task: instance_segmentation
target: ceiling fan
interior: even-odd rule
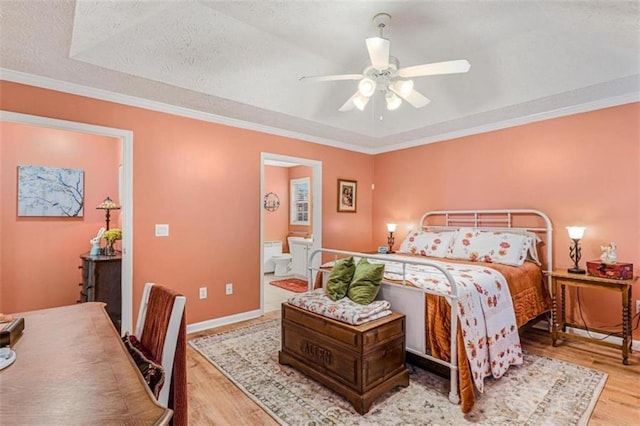
[[[342,112],[351,110],[355,107],[362,111],[376,91],[384,92],[387,110],[396,110],[401,104],[403,99],[416,108],[421,108],[428,104],[430,100],[414,89],[413,77],[460,73],[468,72],[471,66],[467,60],[455,60],[400,68],[397,58],[389,55],[390,43],[388,39],[383,38],[383,30],[389,23],[391,16],[387,13],[378,13],[373,17],[373,21],[379,30],[379,37],[366,38],[366,43],[371,65],[366,67],[361,74],[349,74],[314,76],[302,76],[299,81],[322,81],[359,80],[358,89],[338,110]]]

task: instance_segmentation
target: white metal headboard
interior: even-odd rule
[[[553,249],[553,230],[551,221],[547,215],[539,210],[529,209],[500,209],[498,210],[453,210],[431,211],[424,213],[420,221],[420,228],[425,229],[431,227],[453,228],[466,227],[471,227],[484,229],[509,228],[523,229],[540,235],[545,245],[546,250],[543,265],[543,269],[548,275],[553,269]]]

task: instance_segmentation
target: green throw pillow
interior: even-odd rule
[[[330,274],[325,287],[328,296],[331,300],[336,301],[345,297],[354,274],[355,268],[353,257],[338,260],[334,266]]]
[[[368,262],[366,258],[362,258],[358,263],[352,280],[348,289],[348,296],[352,301],[363,305],[367,305],[374,301],[379,291],[384,272],[384,264],[372,264]]]

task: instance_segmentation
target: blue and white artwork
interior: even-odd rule
[[[18,216],[77,217],[83,217],[84,185],[84,170],[76,169],[49,167],[43,166],[21,165],[18,168]]]

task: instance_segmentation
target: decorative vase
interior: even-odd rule
[[[105,248],[105,255],[108,256],[112,256],[116,255],[116,251],[114,245],[115,241],[113,242],[108,242],[106,247]]]

